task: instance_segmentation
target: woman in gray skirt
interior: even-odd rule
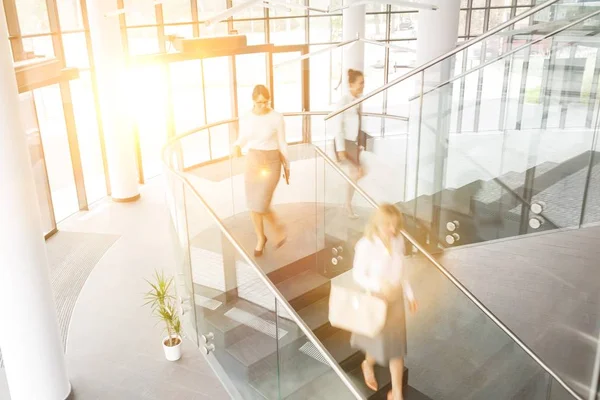
[[[403,264],[404,256],[404,240],[400,233],[402,218],[400,211],[392,204],[383,204],[376,211],[365,231],[365,235],[356,243],[353,267],[353,278],[361,287],[385,299],[388,305],[386,322],[381,332],[374,338],[353,334],[351,340],[352,346],[365,352],[366,357],[361,366],[367,386],[376,392],[378,386],[374,372],[374,364],[389,365],[392,379],[392,389],[388,394],[388,400],[403,400],[402,387],[404,360],[407,351],[404,297],[408,300],[410,311],[415,313],[417,306],[411,287],[405,277]]]
[[[256,85],[252,94],[254,105],[252,112],[240,119],[240,137],[234,144],[234,151],[238,151],[242,147],[247,146],[249,150],[246,158],[245,181],[245,189],[248,207],[257,237],[257,242],[254,252],[255,257],[262,256],[267,240],[264,230],[264,219],[274,227],[276,235],[276,248],[282,247],[286,240],[285,229],[271,208],[271,200],[281,176],[282,163],[289,177],[289,167],[284,120],[282,115],[274,110],[269,106],[270,98],[270,91],[263,85]]]

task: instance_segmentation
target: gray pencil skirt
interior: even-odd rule
[[[245,190],[247,202],[247,206],[250,211],[263,214],[270,211],[273,194],[281,176],[281,165],[280,152],[277,150],[262,150],[250,149],[246,157],[245,180]]]
[[[374,359],[379,365],[384,366],[388,365],[390,360],[405,357],[407,353],[406,324],[405,321],[405,309],[403,295],[398,299],[388,305],[387,319],[383,329],[378,336],[371,338],[353,333],[351,337],[351,346],[364,352]]]

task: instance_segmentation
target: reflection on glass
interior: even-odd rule
[[[44,145],[44,149],[56,220],[60,221],[77,212],[79,208],[66,129],[60,91],[58,84],[38,89],[34,91],[35,102],[41,134]]]
[[[326,43],[341,41],[342,37],[342,16],[336,16],[330,17],[328,16],[316,16],[310,18],[309,39],[311,44]]]
[[[27,92],[20,95],[20,111],[24,125],[33,173],[41,216],[41,222],[43,234],[46,235],[56,228],[52,206],[52,200],[49,185],[42,143],[40,135],[33,96],[31,92]]]
[[[80,79],[76,80],[70,82],[79,147],[81,158],[88,204],[101,199],[107,195],[106,186],[106,180],[102,156],[93,91],[90,72],[80,72]]]

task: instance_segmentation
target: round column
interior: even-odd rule
[[[28,152],[25,131],[20,119],[18,91],[10,48],[4,8],[0,7],[0,187],[2,191],[0,202],[0,343],[11,400],[63,400],[69,396],[71,389],[67,374],[63,348],[58,326],[56,310],[50,282],[46,252],[33,174]]]
[[[364,38],[365,34],[366,8],[365,4],[344,9],[343,12],[343,33],[342,40],[346,41],[358,38]],[[348,88],[348,84],[347,73],[348,69],[352,69],[359,70],[364,72],[364,42],[357,42],[343,47],[342,70],[342,85],[344,93]],[[349,0],[350,4],[358,0]]]
[[[135,138],[132,120],[129,113],[130,95],[130,90],[127,77],[126,58],[122,43],[119,19],[115,14],[117,3],[104,0],[88,0],[88,9],[89,27],[91,36],[102,122],[103,126],[112,196],[114,201],[133,201],[139,198],[139,190]]]
[[[418,98],[410,103],[410,112],[407,160],[405,201],[409,201],[421,195],[430,195],[439,191],[443,187],[445,174],[444,168],[447,150],[444,146],[449,134],[450,124],[450,114],[447,109],[451,106],[452,93],[448,86],[427,94],[423,102]],[[438,10],[419,10],[417,41],[417,67],[455,48],[457,44],[460,4],[460,0],[426,0],[438,6]],[[421,78],[424,77],[423,88],[424,92],[450,79],[454,58],[441,62],[427,69],[423,75],[418,75],[415,81],[415,94],[421,91]]]

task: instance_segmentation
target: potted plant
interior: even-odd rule
[[[171,292],[173,284],[173,277],[166,278],[163,273],[155,272],[154,282],[146,280],[151,288],[145,295],[146,304],[151,307],[153,315],[157,317],[160,321],[164,323],[167,335],[163,340],[163,347],[166,359],[170,361],[176,361],[180,359],[181,355],[181,346],[182,342],[181,333],[181,323],[175,305],[175,298]]]

